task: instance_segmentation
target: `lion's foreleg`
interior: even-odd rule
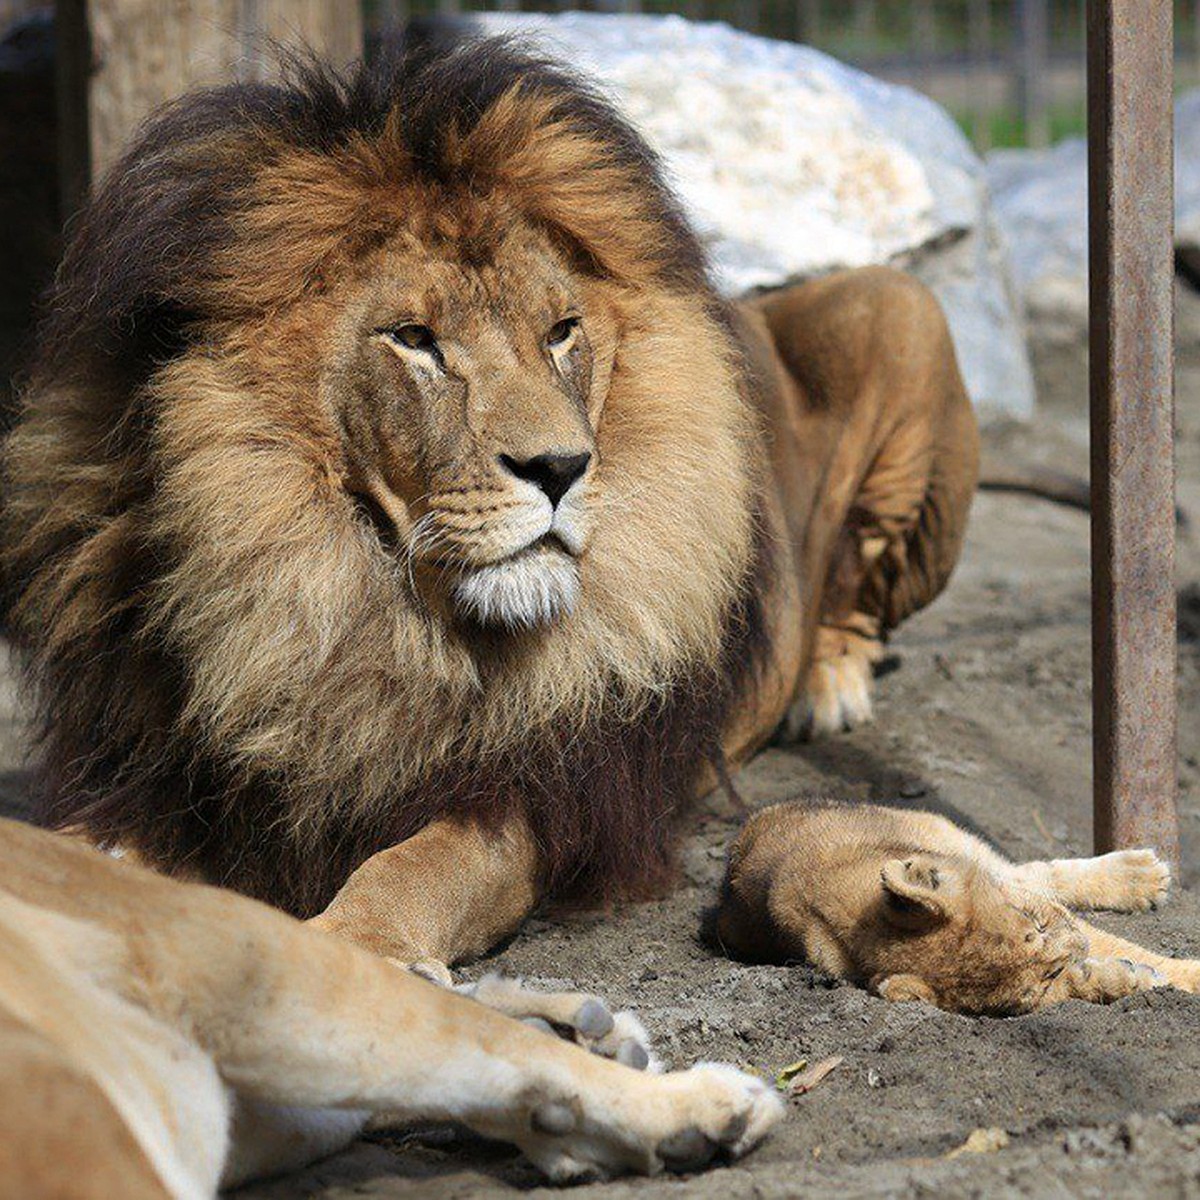
[[[445,820],[434,822],[412,838],[372,856],[353,873],[324,912],[309,922],[322,930],[334,933],[378,954],[408,964],[426,964],[433,975],[442,967],[483,954],[518,927],[538,901],[538,857],[532,834],[523,820],[515,817],[497,829]]]

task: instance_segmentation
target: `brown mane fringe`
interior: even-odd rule
[[[46,767],[39,790],[38,818],[54,828],[84,827],[100,845],[130,844],[165,869],[189,872],[307,917],[321,910],[356,866],[374,853],[409,837],[435,817],[458,817],[496,827],[514,807],[527,814],[540,850],[547,896],[567,905],[601,906],[613,900],[661,895],[674,880],[677,827],[692,805],[699,769],[721,753],[721,734],[732,702],[754,688],[770,652],[762,603],[772,568],[766,536],[758,537],[754,564],[727,622],[727,640],[719,667],[699,668],[665,696],[648,702],[638,720],[603,718],[578,728],[563,724],[497,756],[438,772],[372,820],[348,819],[317,844],[293,831],[287,796],[264,780],[244,785],[211,763],[179,756],[167,738],[148,756],[142,748],[126,747],[101,760],[96,746],[67,742],[61,724],[45,728]],[[71,773],[54,769],[59,763],[71,764]]]
[[[547,888],[559,899],[588,903],[660,891],[671,878],[673,834],[703,768],[716,755],[732,704],[750,689],[769,654],[761,601],[772,564],[762,531],[732,603],[725,603],[723,649],[705,660],[670,669],[658,691],[612,677],[609,694],[577,718],[565,707],[496,751],[437,759],[422,778],[405,780],[381,803],[354,804],[356,761],[323,793],[308,780],[304,814],[291,803],[290,781],[266,759],[252,768],[215,735],[185,720],[197,684],[185,651],[162,634],[163,580],[178,569],[183,550],[151,534],[163,470],[154,443],[162,423],[152,382],[212,336],[243,321],[246,297],[229,284],[228,242],[247,226],[255,179],[287,150],[327,156],[379,132],[399,112],[404,159],[422,180],[446,187],[471,167],[454,156],[483,115],[516,87],[556,129],[568,126],[600,148],[598,169],[636,181],[637,203],[623,252],[598,245],[590,270],[616,272],[621,253],[647,267],[636,285],[698,300],[717,331],[728,328],[707,282],[703,256],[645,143],[605,102],[568,73],[503,41],[421,39],[342,79],[317,63],[295,63],[284,83],[236,85],[182,99],[152,122],[82,215],[47,304],[25,417],[5,453],[2,599],[41,718],[40,816],[51,826],[82,828],[102,844],[127,843],[166,869],[188,870],[303,915],[319,911],[358,863],[442,816],[493,824],[516,807],[526,810],[543,853]],[[255,560],[244,565],[248,603],[256,593]],[[577,248],[586,259],[593,252],[585,231]],[[384,692],[363,692],[368,706]]]

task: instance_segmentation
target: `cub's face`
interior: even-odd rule
[[[505,235],[477,238],[406,235],[377,254],[351,286],[323,389],[344,441],[347,486],[388,552],[429,603],[448,610],[451,618],[481,626],[526,629],[568,617],[580,596],[580,569],[597,515],[602,459],[597,430],[615,352],[616,324],[601,285],[570,270],[564,256],[542,235],[518,221]]]
[[[1085,958],[1088,944],[1069,911],[1046,895],[1013,886],[973,863],[939,856],[917,855],[910,859],[889,861],[884,868],[878,934],[889,946],[883,956],[889,967],[878,972],[873,982],[880,993],[890,999],[923,999],[950,1010],[981,1013],[1009,1014],[1029,1011],[1057,997],[1068,984],[1068,969]]]

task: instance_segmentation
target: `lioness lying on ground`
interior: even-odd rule
[[[134,1200],[212,1197],[218,1186],[296,1166],[351,1140],[371,1111],[390,1110],[404,1118],[460,1121],[480,1133],[517,1144],[551,1179],[700,1167],[718,1152],[738,1156],[759,1141],[780,1115],[780,1104],[766,1085],[729,1067],[705,1064],[675,1075],[640,1072],[528,1027],[504,1013],[547,1020],[603,1054],[618,1055],[629,1024],[589,996],[534,994],[506,981],[484,980],[468,999],[235,893],[175,881],[117,861],[68,838],[0,820],[0,1196],[5,1200]]]
[[[1200,961],[1168,959],[1077,920],[1067,908],[1133,911],[1149,908],[1166,895],[1170,870],[1149,850],[1121,851],[1094,858],[1012,864],[980,840],[936,814],[861,805],[791,803],[764,809],[749,821],[731,848],[715,929],[722,946],[737,955],[760,961],[806,960],[833,975],[866,984],[887,1000],[924,1000],[942,1008],[969,1013],[1019,1013],[1072,998],[1103,1002],[1167,983],[1189,991],[1200,991]]]

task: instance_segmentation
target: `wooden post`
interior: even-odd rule
[[[239,53],[250,64],[246,72],[256,78],[268,78],[273,71],[269,43],[274,42],[286,47],[307,46],[336,65],[344,65],[361,56],[363,47],[363,29],[362,6],[354,0],[237,0],[240,11],[239,34]]]
[[[1177,817],[1175,531],[1173,435],[1173,96],[1172,5],[1164,0],[1090,0],[1088,11],[1088,91],[1092,497],[1094,811],[1096,852],[1149,845],[1178,867],[1179,837]]]
[[[236,78],[260,78],[271,71],[269,44],[272,40],[285,47],[305,45],[340,65],[360,55],[363,35],[360,5],[334,0],[60,0],[59,10],[67,10],[73,45],[89,45],[90,74],[83,89],[78,86],[80,63],[71,63],[75,83],[67,90],[86,93],[87,146],[91,177],[96,178],[116,157],[138,125],[158,106],[188,89]]]

